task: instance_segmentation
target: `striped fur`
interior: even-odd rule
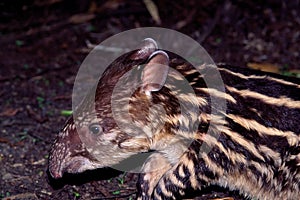
[[[155,189],[150,192],[152,196],[146,196],[147,192],[141,192],[147,183],[141,175],[138,185],[140,188],[139,199],[180,199],[187,195],[189,196],[191,191],[200,190],[210,185],[217,185],[238,191],[245,196],[263,200],[276,199],[298,199],[300,195],[300,107],[300,100],[299,80],[272,74],[220,64],[218,68],[224,82],[227,94],[222,94],[218,91],[213,91],[209,94],[225,99],[227,103],[227,109],[225,115],[226,123],[221,126],[215,126],[216,131],[221,131],[220,136],[216,138],[205,134],[194,141],[177,163],[165,171],[163,176],[156,183]],[[210,120],[210,110],[209,106],[201,108],[199,133],[205,133],[206,130],[200,127],[208,127]],[[208,94],[208,90],[200,85],[193,85],[197,95],[202,97]],[[208,152],[204,152],[199,149],[203,144],[213,149]],[[200,77],[197,72],[191,73],[187,72],[186,78]]]
[[[147,55],[153,52],[151,48],[143,52],[142,56],[136,59],[136,52],[125,55],[112,64],[101,79],[97,87],[95,98],[95,110],[91,109],[89,96],[77,111],[77,120],[70,119],[57,137],[51,150],[49,158],[49,168],[51,175],[55,178],[61,178],[64,172],[79,173],[86,170],[109,166],[117,164],[133,155],[143,152],[154,151],[142,167],[143,172],[139,178],[137,199],[182,199],[192,191],[202,189],[210,185],[218,185],[234,190],[238,190],[243,195],[263,200],[272,199],[297,199],[300,195],[300,83],[298,79],[288,78],[277,75],[225,65],[218,66],[225,88],[225,93],[219,90],[207,87],[204,80],[213,79],[212,66],[206,65],[201,66],[201,74],[189,64],[172,53],[168,53],[170,58],[169,66],[171,70],[168,75],[168,82],[159,91],[151,92],[147,95],[138,89],[132,93],[129,99],[124,96],[130,86],[142,76],[143,64],[148,62]],[[212,109],[218,109],[218,104],[211,108],[211,98],[215,98],[226,102],[227,107],[226,111],[219,110],[218,115],[212,113]],[[113,100],[119,105],[119,112],[113,114],[111,102],[114,89],[121,78],[125,78]],[[182,84],[185,78],[188,82],[196,96],[181,91],[174,86]],[[90,127],[95,124],[101,125],[101,133],[91,134]],[[124,125],[121,129],[114,119],[117,115]],[[196,109],[182,111],[182,109],[196,106]],[[191,132],[189,128],[194,127],[196,122],[200,124]],[[131,70],[135,71],[132,76],[126,73]],[[129,110],[129,117],[121,115]],[[190,144],[187,149],[185,141],[189,140]],[[209,127],[212,134],[207,134]],[[182,75],[175,74],[174,70]],[[133,121],[135,126],[130,125]]]

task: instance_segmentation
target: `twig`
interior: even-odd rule
[[[225,6],[227,5],[228,1],[229,0],[225,0],[223,4],[219,6],[216,12],[216,14],[212,21],[211,21],[206,29],[201,35],[199,39],[197,41],[200,43],[202,43],[213,30],[215,27],[217,23],[222,15],[224,10],[225,10]]]

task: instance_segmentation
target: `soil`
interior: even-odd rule
[[[62,179],[58,180],[51,179],[47,171],[47,162],[48,154],[51,144],[68,117],[62,111],[71,110],[72,86],[78,70],[85,57],[91,50],[87,43],[98,44],[105,39],[120,32],[137,27],[159,26],[179,31],[188,35],[198,41],[209,53],[215,62],[223,62],[239,66],[259,66],[264,69],[271,65],[271,70],[290,75],[294,73],[299,76],[300,50],[300,2],[279,0],[253,1],[234,0],[216,1],[212,0],[202,1],[152,1],[158,8],[161,24],[152,16],[143,1],[134,1],[116,0],[112,1],[56,0],[6,0],[0,2],[0,132],[0,198],[7,199],[52,199],[56,200],[67,199],[134,199],[136,190],[135,185],[137,174],[127,174],[108,168],[91,171],[76,175],[68,174]],[[197,199],[246,199],[235,191],[231,192],[226,189],[217,187],[211,187],[199,193]]]

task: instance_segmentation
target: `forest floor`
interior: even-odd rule
[[[66,175],[62,180],[54,180],[48,177],[47,164],[48,153],[55,136],[62,127],[68,117],[63,111],[72,109],[72,87],[78,70],[85,57],[91,50],[87,43],[97,44],[109,37],[123,31],[139,27],[158,26],[173,29],[188,35],[200,43],[209,53],[216,63],[222,62],[239,66],[257,68],[282,74],[299,76],[300,62],[300,1],[292,1],[287,4],[283,1],[275,0],[261,2],[236,0],[216,1],[211,0],[205,1],[154,1],[159,13],[161,24],[150,13],[143,1],[127,1],[123,0],[105,1],[82,1],[56,0],[46,1],[36,0],[16,1],[4,1],[0,3],[0,132],[0,198],[7,199],[51,199],[55,200],[68,199],[131,199],[135,197],[136,188],[135,184],[137,175],[119,172],[112,169],[102,169],[91,171],[76,175]],[[231,192],[224,188],[212,187],[200,193],[196,199],[245,199],[236,192]]]

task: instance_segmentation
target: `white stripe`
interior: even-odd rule
[[[196,88],[196,90],[199,90],[211,96],[219,97],[220,98],[224,98],[229,101],[235,104],[236,104],[236,100],[230,95],[226,93],[219,91],[213,88]]]
[[[239,124],[245,128],[249,130],[254,130],[258,132],[260,136],[266,135],[273,136],[279,136],[286,137],[290,145],[295,145],[300,143],[300,137],[295,134],[294,132],[290,131],[284,131],[277,129],[273,127],[267,127],[261,124],[254,120],[246,119],[240,116],[235,115],[231,114],[228,114],[227,117],[231,118],[233,121]]]
[[[283,97],[283,96],[279,98],[270,97],[260,93],[251,91],[249,90],[237,90],[236,88],[228,86],[225,87],[230,91],[240,95],[244,97],[250,97],[258,99],[263,101],[264,103],[272,105],[281,106],[285,106],[289,108],[295,109],[300,109],[300,101],[296,101],[286,97]]]
[[[291,82],[285,80],[272,77],[265,75],[262,76],[254,75],[247,76],[243,74],[231,71],[225,68],[220,68],[218,69],[222,71],[226,71],[226,72],[239,77],[243,79],[266,79],[277,82],[283,84],[298,87],[296,88],[300,88],[300,85],[295,83]]]

